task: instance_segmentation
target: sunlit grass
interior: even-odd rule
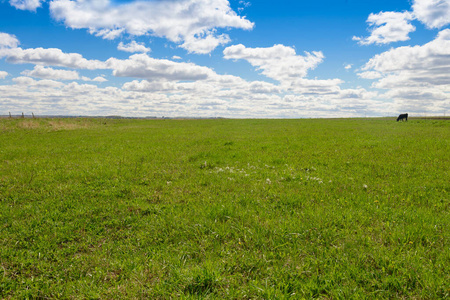
[[[4,298],[176,298],[180,297],[235,298],[403,298],[434,299],[450,297],[449,200],[450,122],[443,120],[411,120],[402,124],[390,119],[285,120],[205,120],[1,119],[0,124],[0,254],[1,264],[0,295]]]

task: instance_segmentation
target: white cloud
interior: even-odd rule
[[[16,9],[23,10],[36,11],[37,8],[41,7],[43,0],[9,0],[10,5],[16,8]]]
[[[103,39],[112,40],[113,40],[120,37],[124,31],[124,29],[105,29],[97,30],[93,28],[90,28],[89,30],[90,34],[92,34],[98,37],[102,37]]]
[[[276,94],[281,93],[281,88],[273,84],[261,81],[256,81],[249,83],[249,90],[251,93],[268,94]]]
[[[407,46],[395,48],[377,55],[372,58],[362,69],[365,70],[373,70],[381,72],[392,72],[408,70],[413,71],[421,70],[426,71],[433,72],[433,70],[439,70],[450,65],[450,29],[445,29],[438,33],[436,39],[422,46]]]
[[[120,42],[117,48],[119,50],[132,53],[147,53],[151,51],[151,49],[146,47],[145,46],[143,43],[138,43],[135,41],[133,41],[127,44],[123,44],[123,42]]]
[[[367,71],[365,72],[357,73],[358,77],[365,79],[377,79],[383,77],[381,73],[376,71]]]
[[[33,48],[25,49],[19,48],[0,48],[0,58],[5,57],[8,62],[13,63],[27,63],[50,66],[57,66],[78,69],[87,69],[91,70],[96,69],[106,69],[105,65],[103,62],[96,60],[87,60],[77,53],[65,53],[56,48]]]
[[[412,8],[412,12],[381,12],[377,14],[370,14],[367,20],[371,29],[371,35],[365,38],[353,36],[353,40],[358,41],[360,45],[379,44],[387,44],[393,42],[409,40],[409,33],[415,31],[415,27],[410,22],[413,20],[417,20],[423,23],[430,29],[437,28],[439,29],[449,24],[450,24],[450,0],[413,0]]]
[[[189,81],[171,81],[163,79],[144,80],[140,81],[135,80],[124,84],[123,89],[130,91],[136,91],[149,93],[158,92],[162,92],[172,94],[179,94],[184,96],[191,95],[192,99],[214,99],[214,101],[226,99],[226,98],[243,99],[254,98],[256,94],[267,94],[280,93],[281,89],[275,85],[270,83],[259,81],[248,82],[239,77],[230,75],[220,75],[212,72],[205,80]]]
[[[12,79],[17,85],[24,86],[32,88],[58,88],[64,85],[63,84],[63,83],[57,81],[45,79],[43,80],[35,80],[29,77],[17,77]]]
[[[2,79],[6,78],[9,74],[5,71],[0,71],[0,79]]]
[[[33,70],[25,70],[20,74],[32,77],[44,79],[63,80],[77,80],[79,79],[79,75],[77,71],[63,70],[59,69],[47,68],[43,66],[39,65],[35,66]]]
[[[251,6],[251,2],[247,1],[244,1],[243,0],[239,1],[239,4],[244,6],[243,7],[247,8],[247,7]]]
[[[320,52],[305,52],[305,56],[297,55],[295,49],[282,45],[277,45],[267,48],[248,48],[241,44],[228,47],[224,50],[224,59],[242,59],[247,60],[250,64],[258,69],[264,75],[280,82],[280,88],[287,91],[298,93],[302,93],[319,95],[339,93],[340,89],[339,85],[344,82],[339,79],[329,79],[325,80],[315,79],[306,79],[308,71],[313,69],[324,60],[324,55]]]
[[[305,56],[297,55],[294,48],[281,45],[274,45],[273,47],[265,48],[248,48],[241,44],[228,47],[223,51],[225,59],[230,59],[237,60],[241,59],[246,60],[253,66],[262,71],[261,73],[266,76],[281,82],[290,82],[295,79],[305,77],[309,69],[314,69],[318,64],[322,62],[324,57],[322,52],[305,52]]]
[[[69,80],[70,79],[76,79],[75,71],[57,70],[41,67],[44,66],[55,66],[76,69],[85,69],[89,70],[106,69],[112,70],[114,76],[123,77],[130,77],[150,79],[161,79],[174,81],[183,80],[204,80],[215,73],[210,69],[190,63],[176,62],[168,60],[152,58],[145,54],[135,54],[124,60],[111,58],[104,62],[96,60],[88,60],[78,53],[64,53],[60,49],[54,48],[47,49],[43,48],[31,48],[27,49],[17,48],[0,48],[0,58],[5,57],[7,62],[20,64],[29,63],[39,65],[32,71],[27,71],[26,75],[42,78],[50,78],[54,76],[59,79]],[[5,44],[10,45],[18,44],[7,39]],[[94,81],[104,81],[105,79],[98,78]]]
[[[344,82],[340,79],[329,79],[325,80],[315,79],[298,78],[291,81],[289,85],[285,88],[288,90],[297,93],[313,95],[338,95],[341,91],[339,85]]]
[[[94,1],[72,0],[53,0],[50,4],[50,10],[54,19],[64,22],[66,26],[76,29],[87,28],[90,33],[110,39],[115,38],[124,32],[134,36],[140,36],[150,34],[154,36],[166,38],[174,43],[180,43],[182,48],[195,53],[206,53],[211,51],[216,47],[229,41],[228,35],[216,33],[218,28],[235,28],[248,30],[253,28],[254,24],[243,17],[237,15],[231,8],[228,0],[190,0],[168,1],[136,1],[118,4],[108,0]]]
[[[378,105],[371,100],[374,95],[362,89],[346,90],[339,90],[331,94],[291,94],[284,96],[286,92],[276,85],[265,82],[248,82],[237,76],[214,74],[204,80],[192,81],[144,80],[140,81],[134,80],[124,84],[122,88],[109,87],[101,88],[95,85],[72,82],[66,84],[50,80],[42,80],[38,81],[28,77],[14,78],[15,85],[4,86],[0,84],[0,91],[2,98],[0,105],[0,110],[9,111],[21,110],[44,114],[99,115],[148,116],[185,116],[208,117],[214,116],[229,117],[267,117],[271,118],[300,117],[360,116],[377,109]]]
[[[209,53],[213,50],[220,45],[226,44],[230,42],[229,36],[225,34],[219,35],[215,35],[214,30],[209,32],[202,34],[190,36],[185,37],[184,43],[180,47],[187,50],[188,52],[192,52],[200,54],[205,54]]]
[[[417,19],[423,23],[429,28],[441,28],[446,25],[450,24],[450,0],[414,0],[412,7],[414,15]]]
[[[144,80],[140,81],[134,80],[135,81],[125,83],[122,88],[129,91],[150,92],[162,92],[167,91],[174,92],[178,90],[177,84],[175,82],[163,81],[150,81]]]
[[[317,97],[303,94],[289,95],[284,96],[283,100],[286,105],[286,111],[298,111],[302,117],[306,117],[310,116],[317,117],[333,117],[337,115],[344,117],[360,117],[366,115],[370,116],[377,115],[384,112],[380,107],[384,108],[386,105],[380,101],[374,100],[376,93],[370,93],[363,89],[354,89],[350,90],[345,90],[335,95]]]
[[[81,79],[81,80],[91,82],[107,82],[108,80],[103,77],[99,76],[94,78],[93,79],[86,76],[82,76]]]
[[[252,5],[251,4],[249,1],[239,1],[239,5],[243,5],[242,6],[238,7],[238,11],[240,14],[243,10],[244,12],[244,9]]]
[[[350,70],[351,69],[353,65],[352,64],[348,64],[343,67],[347,70]]]
[[[415,31],[415,27],[409,23],[413,19],[413,15],[409,12],[381,12],[377,14],[370,14],[367,20],[367,22],[371,28],[371,35],[365,38],[357,37],[352,38],[357,41],[362,45],[377,44],[387,44],[393,42],[404,41],[409,40],[409,33]]]
[[[362,89],[340,89],[341,79],[311,79],[305,78],[309,70],[315,68],[324,58],[320,51],[298,56],[293,48],[280,45],[268,48],[247,48],[241,44],[225,49],[224,54],[229,59],[245,59],[267,76],[281,82],[277,84],[261,81],[247,81],[240,77],[231,75],[220,75],[209,68],[194,64],[153,58],[145,54],[135,54],[126,59],[111,58],[106,61],[88,60],[76,53],[65,53],[58,49],[31,48],[27,49],[4,47],[0,49],[0,57],[5,57],[9,62],[37,64],[33,70],[24,71],[25,76],[12,79],[15,84],[7,86],[0,85],[1,100],[0,109],[6,110],[27,109],[48,114],[77,114],[99,115],[112,114],[142,116],[148,115],[248,117],[275,117],[330,116],[338,114],[342,116],[361,116],[362,111],[374,111],[379,107],[373,105],[373,98],[377,95]],[[107,80],[101,76],[92,79],[85,76],[80,76],[76,70],[55,69],[48,66],[90,70],[111,70],[114,76],[145,79],[131,81],[118,88],[111,87],[101,88],[93,84],[65,83],[54,80],[78,80],[102,82]],[[283,99],[285,95],[292,95],[297,100],[288,102]],[[27,76],[34,76],[44,80],[36,80]],[[18,45],[18,40],[11,45]]]
[[[373,83],[372,87],[386,90],[384,97],[396,100],[396,106],[404,108],[411,107],[411,109],[432,110],[440,113],[450,108],[450,29],[445,29],[440,32],[434,40],[421,46],[408,46],[395,48],[375,56],[371,59],[363,66],[362,70],[367,71],[360,74],[361,77],[365,76],[371,79],[380,78]],[[421,103],[408,106],[413,101]]]
[[[99,76],[98,76],[94,78],[93,77],[92,81],[97,82],[107,82],[108,80],[103,77]]]
[[[198,66],[192,63],[185,63],[175,62],[168,60],[152,58],[145,54],[135,54],[124,60],[113,58],[108,59],[106,63],[109,68],[113,69],[113,75],[120,77],[130,77],[160,80],[162,79],[171,81],[190,80],[200,80],[205,79],[214,73],[210,68]]]
[[[16,48],[20,43],[18,39],[13,35],[6,33],[0,32],[0,50],[3,48]]]

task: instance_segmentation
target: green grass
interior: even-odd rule
[[[443,120],[413,120],[398,123],[392,118],[375,119],[295,120],[164,120],[58,119],[0,119],[0,298],[81,299],[155,298],[298,299],[437,299],[450,298],[450,122]]]

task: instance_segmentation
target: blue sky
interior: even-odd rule
[[[207,0],[150,0],[144,1],[74,0],[0,0],[0,115],[14,114],[57,115],[97,115],[197,117],[277,118],[390,116],[405,112],[415,115],[442,115],[450,111],[450,0],[387,0],[375,1],[337,0],[297,1]]]

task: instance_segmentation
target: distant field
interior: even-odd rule
[[[437,119],[412,119],[407,122],[396,122],[394,117],[374,119],[246,120],[125,120],[101,119],[0,119],[0,299],[165,299],[169,298],[250,299],[388,299],[450,299],[450,121]]]

